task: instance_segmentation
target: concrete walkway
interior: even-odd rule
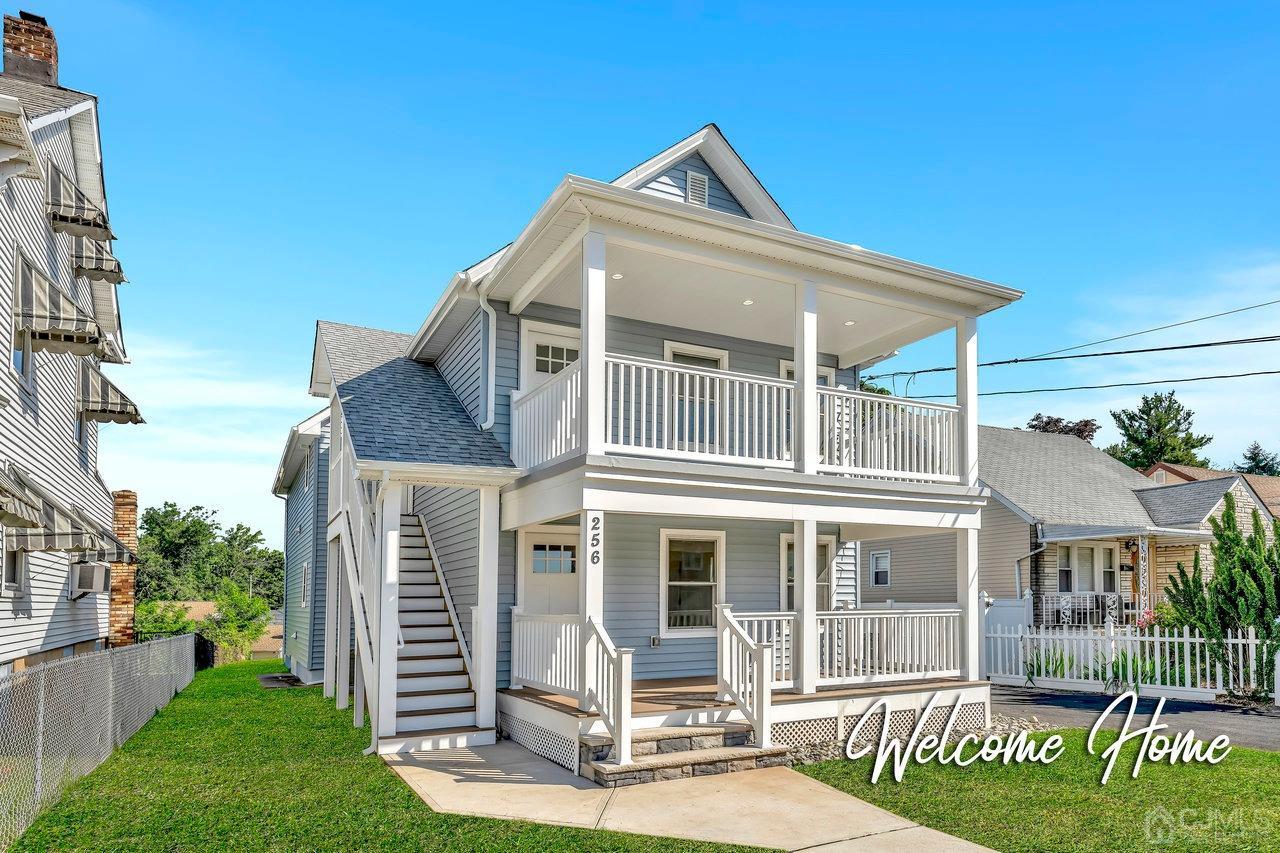
[[[783,767],[646,784],[609,790],[596,786],[508,741],[490,746],[386,757],[388,763],[434,811],[791,850],[854,851],[976,851],[986,849],[909,821]]]

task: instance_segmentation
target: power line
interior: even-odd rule
[[[1083,390],[1095,390],[1128,387],[1171,384],[1272,375],[1280,375],[1280,369],[1239,373],[1172,379],[1125,382],[1091,385],[1086,385],[1050,388],[1007,390],[980,392],[978,396],[996,396],[1059,392]],[[926,395],[910,399],[952,399],[955,395]]]
[[[1248,338],[1202,342],[1189,344],[1067,355],[1048,355],[1017,358],[979,363],[979,367],[1001,366],[1024,363],[1031,363],[1159,352],[1272,342],[1280,341],[1280,335],[1271,335]],[[953,372],[957,369],[953,365],[912,371],[901,371],[864,377],[868,381],[880,379],[944,372]]]
[[[1039,354],[1033,358],[1054,355],[1088,347],[1116,341],[1191,324],[1273,305],[1280,304],[1280,299],[1265,302],[1200,317],[1135,332]]]

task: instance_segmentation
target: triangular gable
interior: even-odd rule
[[[708,207],[795,230],[791,221],[714,124],[709,125],[642,163],[613,181],[614,185],[684,200],[686,175],[689,170],[705,172],[709,179]]]

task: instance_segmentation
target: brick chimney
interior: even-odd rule
[[[109,631],[108,646],[113,647],[131,645],[136,641],[134,623],[136,565],[113,563],[110,570],[111,584],[109,608]],[[137,521],[137,495],[134,491],[123,490],[112,492],[114,505],[113,522],[113,533],[127,546],[136,553],[138,546]]]
[[[46,85],[58,85],[58,57],[56,36],[44,17],[21,10],[18,16],[5,15],[3,31],[3,70],[6,75]]]

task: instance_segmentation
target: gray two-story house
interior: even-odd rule
[[[914,720],[935,691],[972,725],[987,719],[987,686],[978,679],[977,529],[988,492],[977,482],[977,318],[1020,297],[1016,290],[800,231],[716,126],[710,124],[609,182],[567,175],[508,246],[456,274],[416,333],[408,334],[319,322],[312,362],[311,393],[328,400],[330,425],[323,681],[340,705],[374,718],[374,748],[386,751],[484,743],[501,733],[606,785],[653,777],[655,744],[674,727],[714,727],[696,742],[719,752],[662,748],[664,776],[725,762],[767,764],[789,745],[835,739],[879,698],[887,702],[895,726]],[[943,603],[872,611],[857,608],[857,542],[927,532],[949,542],[955,556]],[[959,391],[953,404],[864,392],[858,372],[902,347],[940,333],[954,338]]]

